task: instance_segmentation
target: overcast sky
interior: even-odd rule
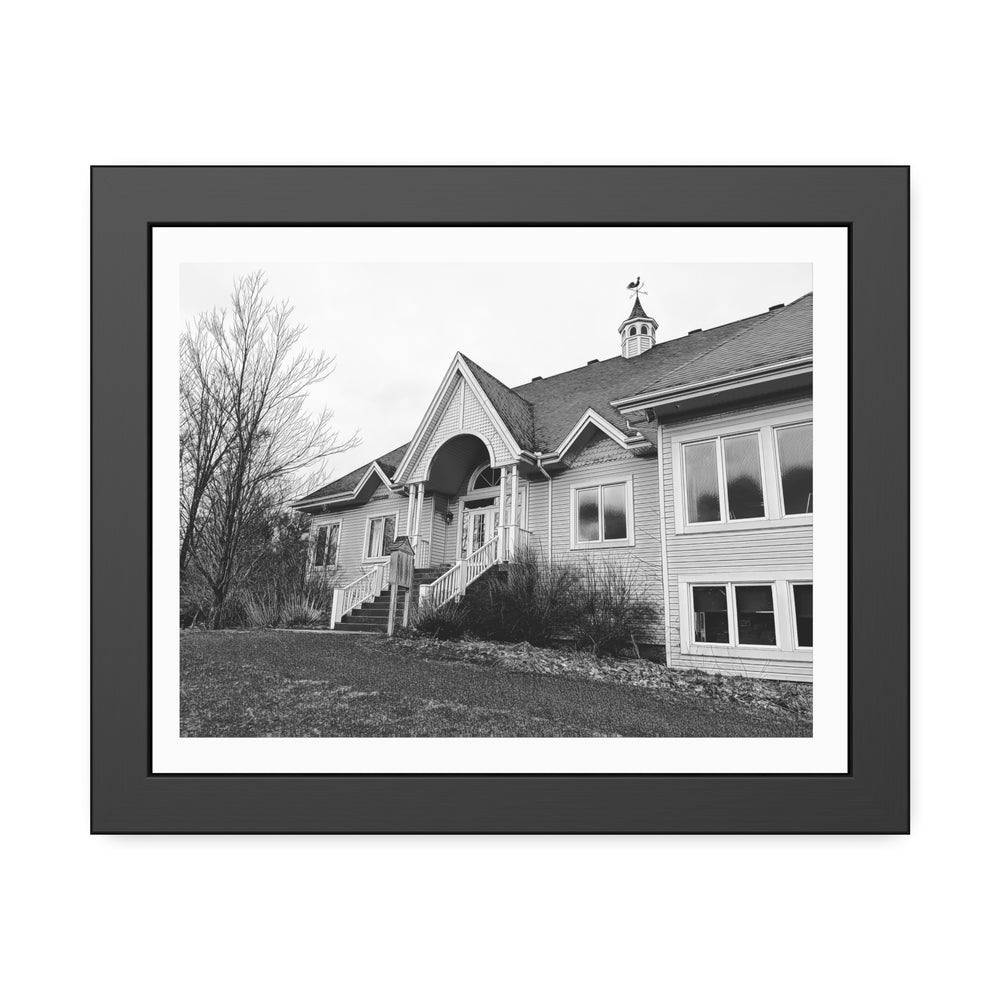
[[[294,306],[293,319],[307,327],[303,345],[336,357],[336,369],[327,382],[313,390],[316,410],[328,406],[335,412],[335,425],[346,437],[357,428],[363,444],[329,462],[329,477],[339,476],[410,440],[456,351],[462,351],[510,387],[580,366],[594,358],[605,359],[619,354],[618,327],[633,307],[626,285],[640,275],[649,294],[642,296],[644,310],[659,322],[658,342],[764,311],[771,305],[789,302],[812,289],[812,266],[808,263],[742,264],[527,264],[357,263],[298,264],[255,262],[188,264],[181,267],[181,312],[186,319],[215,306],[227,306],[235,277],[260,268],[267,274],[269,295]]]

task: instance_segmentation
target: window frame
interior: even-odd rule
[[[773,441],[776,472],[776,491],[781,519],[792,519],[799,520],[803,518],[812,518],[813,511],[798,513],[787,513],[785,509],[785,501],[782,480],[780,449],[778,445],[778,430],[804,426],[812,426],[814,421],[810,418],[806,420],[798,420],[773,424],[771,430]],[[816,492],[812,492],[810,502],[812,506]]]
[[[772,571],[690,576],[684,575],[677,577],[678,620],[680,625],[680,655],[712,656],[721,658],[811,663],[813,659],[813,648],[796,646],[792,584],[812,584],[814,580],[800,570],[786,574]],[[771,588],[775,622],[776,645],[739,644],[737,625],[735,591],[736,586],[767,586]],[[725,644],[700,642],[695,641],[695,627],[693,587],[723,587],[726,592],[728,622],[730,642]]]
[[[343,533],[343,518],[325,519],[314,521],[310,528],[308,559],[309,570],[321,570],[339,567]],[[329,529],[336,526],[338,535],[336,558],[332,563],[328,561],[321,564],[315,563],[315,548],[320,529],[327,528],[327,555],[329,551]]]
[[[810,645],[803,645],[799,642],[796,599],[794,587],[799,586],[814,586],[812,579],[794,579],[787,581],[790,615],[791,632],[793,648],[798,651],[807,651],[811,653],[814,647]]]
[[[779,632],[777,590],[775,581],[761,580],[730,580],[725,582],[700,582],[689,584],[688,592],[689,596],[688,605],[690,617],[691,645],[695,647],[709,647],[722,646],[730,648],[780,651],[780,636]],[[749,586],[766,587],[770,589],[772,600],[772,612],[775,624],[775,644],[743,643],[739,641],[739,632],[736,601],[736,588]],[[696,632],[693,590],[700,587],[712,587],[723,588],[726,593],[729,643],[716,643],[702,642],[695,639]]]
[[[761,413],[756,419],[707,421],[698,426],[675,430],[664,427],[664,433],[671,436],[670,461],[674,516],[674,533],[678,535],[725,532],[808,525],[813,524],[813,513],[785,515],[781,490],[776,431],[784,427],[814,424],[811,407],[800,407],[784,412]],[[692,523],[688,518],[688,509],[685,445],[714,442],[716,446],[716,473],[720,483],[720,514],[728,518],[728,487],[724,479],[725,473],[723,440],[753,432],[758,433],[765,517]]]
[[[634,547],[634,525],[633,478],[632,474],[618,474],[593,479],[571,486],[569,499],[570,543],[571,550],[579,550]],[[625,495],[626,537],[622,539],[604,539],[604,506],[603,489],[608,486],[625,485]],[[601,537],[592,541],[579,539],[578,508],[578,493],[590,489],[598,489],[598,524]]]
[[[488,469],[493,469],[502,476],[502,469],[494,467],[488,461],[477,467],[468,479],[467,494],[485,494],[489,491],[499,489],[499,482],[492,486],[475,488],[474,484],[480,475]]]
[[[719,527],[735,524],[750,523],[770,520],[764,455],[763,436],[761,429],[723,433],[683,442],[681,449],[683,458],[682,481],[686,526],[699,528],[708,525]],[[762,497],[764,512],[762,516],[750,518],[731,518],[730,513],[730,503],[725,450],[725,442],[730,439],[752,436],[756,437]],[[715,444],[716,471],[719,493],[720,519],[716,521],[693,522],[689,520],[686,471],[686,448],[693,446],[711,443]]]
[[[380,520],[384,521],[392,518],[394,522],[393,536],[394,540],[398,536],[399,518],[399,512],[389,512],[381,514],[371,514],[366,517],[365,527],[362,539],[362,563],[370,563],[385,562],[389,560],[389,555],[370,556],[367,554],[372,522]],[[384,535],[384,525],[382,530]]]

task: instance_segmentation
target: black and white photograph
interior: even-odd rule
[[[180,267],[179,412],[180,733],[182,737],[645,737],[809,739],[813,730],[813,262],[675,263],[641,259],[620,263],[289,263],[247,262],[185,263]]]

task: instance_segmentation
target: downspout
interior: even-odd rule
[[[661,543],[662,575],[664,611],[665,651],[665,665],[671,668],[670,606],[669,591],[668,556],[665,508],[665,492],[663,462],[664,464],[662,424],[657,422],[657,455],[659,482],[660,529]]]
[[[548,501],[547,524],[547,560],[550,565],[552,561],[552,476],[543,468],[541,460],[543,452],[535,452],[534,455],[538,470],[545,476],[548,481]]]

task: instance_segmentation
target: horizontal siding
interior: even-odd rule
[[[407,510],[407,498],[388,494],[383,488],[376,493],[368,503],[332,514],[314,517],[310,526],[313,537],[321,524],[338,521],[342,522],[337,566],[324,568],[313,567],[311,571],[315,577],[324,578],[332,586],[343,586],[352,582],[361,575],[365,539],[364,534],[368,517],[397,513],[397,533],[404,530]]]
[[[611,562],[626,563],[636,566],[644,596],[653,606],[653,613],[637,642],[663,644],[663,608],[662,569],[657,461],[655,455],[643,458],[626,453],[616,444],[612,453],[599,443],[571,457],[571,468],[552,475],[552,558],[577,564]],[[634,546],[575,550],[570,549],[571,489],[618,474],[632,477],[633,494]],[[529,504],[530,530],[537,531],[537,541],[543,552],[547,539],[547,486],[538,486],[533,479]]]
[[[669,638],[672,665],[728,674],[791,680],[812,680],[812,663],[782,658],[780,651],[767,660],[717,656],[701,653],[682,653],[681,646],[679,577],[694,577],[726,582],[734,575],[754,574],[764,581],[773,579],[773,574],[789,574],[811,580],[813,568],[813,525],[772,523],[760,528],[677,535],[675,519],[675,489],[682,489],[682,484],[675,481],[673,465],[673,436],[685,435],[692,430],[711,432],[728,423],[758,416],[763,424],[780,418],[787,412],[801,409],[808,400],[797,399],[780,404],[741,409],[708,418],[663,426],[661,460],[663,464],[665,499],[665,528],[668,554]]]

